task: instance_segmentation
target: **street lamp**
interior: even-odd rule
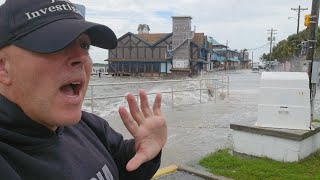
[[[288,19],[292,19],[291,18],[298,20],[297,18],[293,17],[288,17]]]
[[[299,23],[297,18],[293,17],[288,17],[288,21],[290,19],[295,19],[297,22],[297,36],[299,32]]]

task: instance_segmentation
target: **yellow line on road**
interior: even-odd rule
[[[173,165],[159,169],[153,177],[152,179],[158,178],[164,175],[172,173],[176,171],[177,171],[178,167],[177,165]]]

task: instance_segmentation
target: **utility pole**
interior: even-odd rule
[[[297,47],[293,48],[295,49],[296,56],[298,56],[298,37],[300,22],[300,15],[301,11],[308,10],[308,8],[301,8],[300,4],[298,8],[291,8],[291,10],[293,10],[297,12],[298,12],[297,27],[297,37],[295,45]]]
[[[243,55],[242,53],[243,58],[242,56],[241,68],[243,68],[245,59],[245,53],[247,50],[248,49],[243,49],[242,51]]]
[[[253,54],[253,50],[252,53],[252,68],[253,66],[253,59],[254,61]]]
[[[224,69],[226,70],[227,69],[228,57],[228,43],[229,43],[227,39],[226,46],[226,61],[224,65]]]
[[[314,72],[318,72],[319,66],[319,60],[314,61],[315,52],[317,39],[316,38],[317,31],[318,27],[319,11],[319,0],[313,0],[312,3],[312,7],[310,19],[311,19],[310,24],[309,31],[308,48],[309,46],[307,53],[306,60],[309,61],[309,66],[308,70],[309,78],[310,94],[311,114],[311,121],[313,120],[314,104],[314,100],[316,93],[316,84],[318,81],[318,73]]]
[[[269,37],[268,38],[269,42],[270,40],[270,48],[269,61],[273,60],[272,59],[271,56],[272,58],[272,47],[274,39],[275,39],[274,36],[275,35],[277,30],[274,30],[272,27],[271,30],[268,30],[268,33],[272,35]]]
[[[308,10],[308,8],[301,8],[300,4],[298,8],[291,8],[291,10],[293,10],[297,12],[298,12],[297,27],[297,36],[299,32],[300,19],[300,15],[301,11]]]

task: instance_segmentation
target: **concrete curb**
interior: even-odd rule
[[[221,176],[212,175],[211,173],[198,170],[194,169],[190,167],[184,166],[171,165],[171,166],[166,167],[159,169],[153,177],[152,179],[155,179],[160,177],[166,175],[173,173],[177,171],[182,171],[187,173],[190,174],[196,175],[196,176],[204,178],[208,180],[230,180],[232,179]]]
[[[178,170],[181,171],[187,172],[187,173],[196,175],[197,176],[204,178],[208,180],[230,180],[232,179],[228,178],[222,176],[218,176],[211,174],[211,173],[198,170],[194,169],[190,167],[184,166],[179,166]]]
[[[158,178],[164,175],[165,175],[176,172],[178,170],[178,166],[174,165],[173,165],[159,169],[153,177],[152,179]]]

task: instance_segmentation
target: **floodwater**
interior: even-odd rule
[[[166,115],[168,128],[168,140],[166,145],[163,150],[161,167],[165,167],[173,164],[180,165],[186,165],[203,170],[197,163],[199,159],[206,155],[223,148],[232,148],[232,132],[228,126],[232,123],[236,123],[246,125],[253,125],[257,119],[257,108],[259,92],[259,85],[261,74],[250,70],[235,70],[237,71],[218,72],[221,74],[228,74],[230,77],[230,96],[215,102],[210,99],[210,96],[204,97],[202,103],[191,103],[198,101],[199,97],[198,93],[192,92],[175,97],[182,99],[184,102],[173,107],[165,105],[171,103],[164,96],[164,102],[163,111]],[[112,127],[126,138],[131,137],[124,126],[117,112],[118,107],[125,104],[125,99],[120,99],[107,102],[104,100],[98,100],[95,104],[95,113],[106,119]],[[143,87],[137,87],[134,85],[125,88],[121,87],[116,87],[108,86],[94,92],[99,95],[111,95],[116,93],[120,93],[124,94],[129,91],[136,93],[139,88],[145,88],[149,92],[153,92],[165,90],[171,87],[161,84],[157,85],[147,85]],[[135,78],[131,77],[127,78],[119,77],[114,78],[106,77],[101,78],[93,77],[91,83],[130,82],[134,81],[151,80],[149,79]],[[315,113],[318,115],[320,111],[319,104],[319,94],[316,98]],[[191,83],[182,85],[191,87],[196,85]],[[85,102],[84,109],[89,110],[90,107]]]

